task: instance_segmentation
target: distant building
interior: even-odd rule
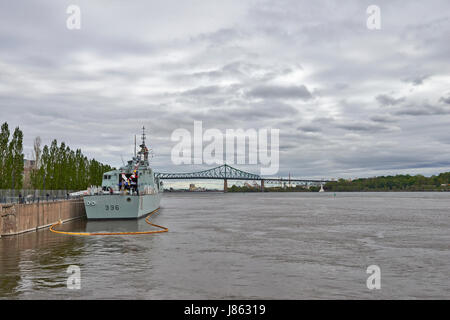
[[[24,159],[24,169],[28,169],[33,168],[35,167],[36,161],[34,160],[30,160]]]
[[[23,187],[26,189],[31,188],[31,174],[32,170],[36,168],[36,161],[34,160],[30,160],[24,159],[24,170],[23,177],[24,175],[23,183]]]
[[[254,184],[251,184],[247,182],[245,182],[244,185],[245,187],[250,188],[259,188],[260,186],[258,183],[254,182],[252,183]]]
[[[189,189],[189,191],[193,192],[197,192],[206,191],[206,189],[202,187],[196,187],[195,184],[190,184]]]

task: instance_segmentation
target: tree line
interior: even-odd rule
[[[33,150],[35,163],[30,171],[30,188],[38,190],[83,190],[92,185],[101,185],[103,173],[112,170],[111,166],[100,163],[94,159],[89,159],[83,155],[81,149],[71,150],[63,141],[58,145],[57,139],[53,140],[50,146],[46,145],[41,149],[41,140],[38,136],[34,141],[34,146]],[[14,132],[11,141],[9,141],[10,132],[6,122],[1,126],[0,141],[0,189],[13,189],[18,190],[23,188],[24,163],[23,146],[23,132],[17,127]]]
[[[317,192],[320,190],[320,186],[311,186],[308,188],[302,185],[298,185],[294,186],[271,186],[269,187],[265,186],[264,188],[264,192]],[[232,186],[228,188],[228,192],[261,192],[261,187],[247,186],[246,185],[242,186],[238,186],[233,184]]]
[[[112,170],[111,166],[102,164],[94,159],[90,160],[82,154],[81,149],[72,150],[62,142],[59,146],[56,139],[52,141],[50,146],[45,145],[41,151],[39,147],[40,138],[36,138],[34,150],[37,166],[31,173],[31,185],[33,189],[62,190],[82,190],[92,185],[101,185],[103,173]]]
[[[10,140],[10,132],[8,124],[6,122],[2,124],[0,134],[0,189],[21,189],[23,184],[24,161],[23,148],[23,134],[19,127],[16,127]]]
[[[350,180],[339,179],[339,180],[326,183],[324,187],[325,191],[449,191],[450,189],[449,182],[450,184],[450,172],[445,172],[438,175],[434,175],[430,177],[426,177],[422,175],[417,175],[413,176],[409,175],[383,176],[368,178],[362,178],[349,181]]]

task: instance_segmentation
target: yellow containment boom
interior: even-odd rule
[[[150,225],[162,229],[160,230],[147,231],[133,232],[100,232],[96,233],[84,232],[73,232],[59,231],[54,229],[55,226],[62,224],[61,220],[59,222],[54,224],[50,227],[50,231],[56,233],[69,235],[86,236],[109,235],[128,235],[151,234],[169,232],[168,228],[154,224],[152,224],[149,220],[149,219],[153,214],[159,210],[159,208],[148,214],[149,215],[145,218],[145,222]]]

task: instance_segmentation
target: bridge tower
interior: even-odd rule
[[[227,167],[228,167],[226,163],[224,165],[224,192],[225,194],[228,190],[227,181]]]

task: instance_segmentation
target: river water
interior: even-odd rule
[[[336,193],[261,193],[165,193],[160,212],[152,221],[169,229],[168,233],[145,235],[79,237],[52,233],[47,229],[12,237],[0,237],[0,298],[15,299],[413,299],[450,298],[450,193]],[[136,221],[94,221],[80,220],[61,225],[59,229],[74,231],[132,231],[153,229],[141,219]],[[371,264],[380,267],[381,289],[368,289],[366,281],[370,275],[366,271]],[[71,264],[79,267],[81,289],[67,289],[68,268]]]

